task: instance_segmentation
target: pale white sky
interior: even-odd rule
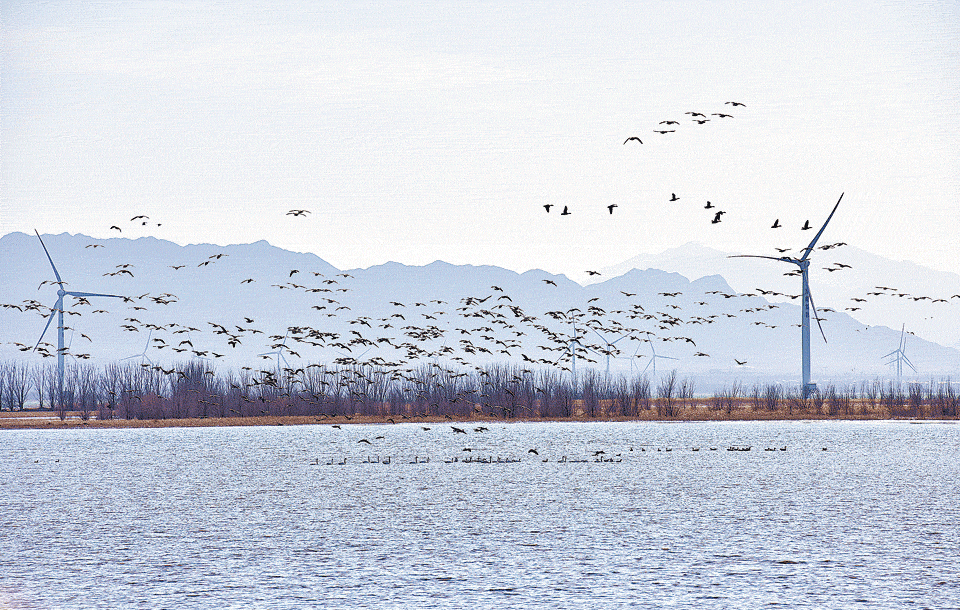
[[[960,273],[960,5],[956,2],[514,2],[13,2],[3,2],[1,235],[14,231],[134,237],[152,235],[179,243],[244,243],[263,239],[284,248],[315,253],[341,269],[389,262],[494,264],[520,271],[538,267],[583,282],[586,271],[693,241],[723,250],[767,254],[776,246],[802,247],[813,236],[798,229],[806,219],[820,225],[842,191],[845,198],[824,239]],[[662,120],[679,120],[675,134],[655,134]],[[726,212],[719,225],[703,207],[707,200]],[[704,112],[712,121],[694,124],[687,111]],[[129,221],[139,213],[151,217],[148,227]],[[289,209],[310,209],[307,217],[286,216]],[[785,228],[768,229],[776,217]]]

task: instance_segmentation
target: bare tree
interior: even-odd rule
[[[661,378],[657,390],[657,395],[658,415],[665,417],[677,417],[682,409],[676,404],[677,378],[677,374],[675,369],[667,375]]]

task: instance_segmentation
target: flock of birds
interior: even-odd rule
[[[626,358],[632,361],[649,356],[638,352],[643,343],[683,343],[698,349],[692,355],[701,359],[711,356],[698,345],[696,336],[682,330],[748,314],[755,316],[780,307],[765,300],[773,295],[795,300],[801,296],[762,289],[742,294],[715,291],[686,295],[680,292],[662,292],[637,301],[637,293],[621,291],[624,298],[606,304],[598,297],[587,300],[582,306],[535,313],[526,310],[500,286],[491,286],[487,295],[463,297],[455,308],[441,299],[409,303],[388,300],[390,307],[377,316],[357,314],[350,296],[354,276],[343,272],[327,277],[323,273],[290,269],[282,280],[269,285],[277,290],[298,291],[314,299],[309,315],[327,319],[338,318],[345,333],[303,324],[290,326],[283,335],[256,327],[254,316],[246,315],[237,320],[208,321],[205,328],[176,322],[160,323],[152,319],[157,306],[168,307],[181,303],[179,297],[169,292],[122,297],[128,313],[119,327],[127,332],[151,331],[150,349],[167,350],[179,357],[223,359],[231,348],[268,340],[263,360],[280,360],[280,356],[311,356],[305,350],[321,350],[338,365],[367,364],[389,368],[401,375],[419,363],[446,358],[452,366],[480,369],[477,359],[519,359],[526,365],[541,365],[569,371],[575,357],[594,364],[604,358]],[[892,287],[880,286],[845,309],[854,312],[870,297],[897,297],[945,304],[948,299],[913,295]],[[0,303],[0,307],[49,316],[52,309],[33,298],[18,304]],[[91,308],[90,314],[108,314],[107,309],[95,309],[86,297],[75,297],[72,309],[65,308],[64,314],[81,317],[81,309]],[[211,269],[229,255],[221,251],[199,261],[169,266],[176,272],[190,264]],[[35,345],[13,342],[23,352],[34,350],[46,357],[55,357],[57,348],[48,342]],[[121,263],[102,275],[133,279],[136,268],[131,263]],[[773,329],[779,326],[759,317],[750,324]],[[718,304],[733,299],[742,300],[744,306],[733,309]],[[76,358],[89,359],[91,354],[79,351],[67,351]],[[846,245],[841,242],[820,246],[819,250],[829,250]],[[267,279],[248,277],[240,281],[241,286]],[[831,272],[851,268],[845,263],[834,263]],[[622,338],[637,346],[636,350],[617,344]],[[555,280],[544,278],[544,286],[558,287]],[[209,336],[223,340],[215,345],[201,337]],[[734,358],[734,365],[745,366],[746,358]],[[91,344],[93,339],[83,332],[79,336]],[[57,283],[46,279],[37,288]],[[821,314],[835,311],[822,307]]]
[[[270,353],[261,355],[265,360],[301,354],[286,343],[289,338],[304,349],[316,348],[340,355],[332,361],[343,366],[364,363],[409,372],[414,363],[447,358],[454,366],[479,368],[475,358],[520,358],[524,364],[557,367],[568,371],[575,357],[594,363],[600,358],[641,358],[647,356],[616,347],[616,342],[627,337],[634,344],[681,342],[697,347],[696,338],[678,330],[696,325],[708,325],[744,314],[757,314],[777,308],[777,304],[753,302],[733,313],[716,307],[716,299],[748,299],[778,296],[796,300],[801,296],[756,288],[756,293],[729,294],[712,291],[688,296],[686,316],[675,299],[682,293],[659,293],[659,302],[628,302],[637,294],[621,291],[627,302],[605,305],[592,298],[581,306],[535,314],[525,310],[499,286],[491,286],[488,295],[463,297],[456,308],[441,300],[406,304],[391,300],[392,311],[378,317],[353,314],[349,298],[351,274],[340,273],[328,278],[321,273],[290,269],[285,278],[270,285],[278,290],[300,291],[315,297],[311,316],[344,318],[349,330],[340,333],[304,325],[289,326],[284,334],[272,334],[254,327],[254,318],[245,314],[241,320],[208,321],[206,328],[171,322],[163,324],[149,320],[148,312],[152,307],[176,305],[180,299],[171,292],[122,297],[130,312],[120,327],[129,332],[151,331],[150,347],[199,358],[225,358],[226,350],[219,346],[199,346],[198,336],[207,330],[231,348],[268,338]],[[894,296],[945,304],[948,299],[913,295],[895,288],[878,286],[876,291],[857,298],[845,311],[856,312],[869,296]],[[30,298],[19,304],[0,303],[0,307],[50,316],[51,308]],[[690,121],[702,126],[709,121],[734,118],[731,114],[689,111]],[[194,263],[198,268],[212,268],[229,254],[218,253],[198,262],[169,265],[176,272]],[[21,351],[35,350],[45,357],[56,357],[56,347],[49,343],[34,345],[14,342]],[[102,276],[135,278],[135,265],[121,262]],[[662,136],[676,132],[680,122],[667,118],[655,132]],[[711,211],[713,224],[719,223],[724,212],[707,200],[704,208]],[[822,268],[831,273],[851,269],[849,264],[837,262]],[[129,222],[145,227],[151,220],[145,214],[134,215]],[[311,210],[291,209],[285,215],[304,219]],[[751,324],[777,329],[777,325],[760,318]],[[92,306],[88,299],[76,296],[73,306]],[[639,136],[630,136],[623,143],[644,144]],[[826,251],[847,244],[839,242],[818,247]],[[246,277],[239,284],[252,284],[265,278]],[[89,359],[90,353],[70,352],[76,358]],[[733,359],[737,367],[747,365],[746,359]],[[555,280],[543,279],[545,285],[557,287]],[[699,348],[694,357],[710,357]],[[746,106],[740,102],[725,102],[732,107]],[[70,316],[81,316],[79,311],[65,310]],[[770,228],[782,228],[779,217]],[[103,244],[93,243],[86,248],[104,248]],[[671,192],[670,203],[682,198]],[[107,314],[105,309],[95,309],[92,314]],[[61,283],[47,280],[38,286]],[[619,205],[609,204],[610,215]],[[571,214],[566,205],[560,215]],[[587,275],[600,275],[598,271],[588,270]],[[781,255],[791,249],[776,248]],[[783,275],[799,275],[799,269]],[[544,205],[548,214],[554,204]],[[88,334],[79,335],[92,344]],[[808,220],[801,229],[812,228]],[[109,228],[122,232],[118,225]],[[819,312],[834,312],[826,307]]]
[[[394,455],[355,453],[328,458],[325,462],[316,457],[309,464],[313,466],[359,464],[401,464],[424,465],[432,463],[459,464],[509,464],[522,462],[524,458],[537,463],[575,464],[580,463],[623,463],[644,453],[667,453],[687,450],[691,452],[711,452],[722,451],[738,453],[751,452],[754,446],[748,444],[731,444],[722,449],[717,445],[695,445],[687,447],[676,447],[669,445],[654,446],[648,443],[617,450],[594,449],[574,457],[566,455],[541,455],[542,449],[530,448],[523,452],[496,456],[486,447],[464,447],[459,451],[459,455],[449,455],[439,460],[433,460],[428,456],[414,455],[410,457],[398,457]],[[364,437],[355,442],[373,448],[387,437],[378,434],[372,442]],[[768,445],[762,450],[768,453],[789,451],[786,445]],[[453,434],[467,434],[467,430],[454,426],[449,426]],[[485,425],[474,428],[474,433],[482,433],[490,431]],[[425,433],[435,428],[420,426]],[[819,452],[827,451],[827,447],[820,447]],[[343,429],[338,424],[332,428]],[[442,431],[437,427],[436,432]]]

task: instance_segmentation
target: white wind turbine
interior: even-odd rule
[[[902,371],[903,363],[905,363],[917,374],[918,372],[905,353],[905,323],[902,327],[900,343],[898,349],[882,357],[891,359],[885,363],[896,367],[898,382],[902,376]]]
[[[606,357],[606,377],[609,378],[610,374],[610,362],[611,354],[615,348],[615,344],[621,340],[630,336],[629,332],[621,336],[613,341],[609,341],[595,329],[591,328],[596,335],[605,343],[606,347],[605,353]]]
[[[826,339],[815,308],[809,287],[808,268],[810,263],[809,257],[838,207],[844,193],[842,193],[835,206],[822,227],[807,247],[803,250],[803,254],[800,258],[796,258],[787,256],[777,257],[754,255],[735,255],[730,257],[746,257],[763,258],[785,262],[797,265],[801,271],[802,281],[802,311],[801,324],[802,334],[801,338],[802,380],[802,393],[804,397],[808,396],[816,390],[816,384],[810,382],[810,309],[812,308],[825,343]]]
[[[653,375],[656,375],[656,363],[657,359],[662,359],[679,360],[678,358],[658,355],[655,350],[653,341],[648,341],[651,351],[651,358],[646,367],[643,369],[642,374],[646,374],[647,370],[652,367]],[[639,345],[636,352],[639,352],[640,347]]]
[[[571,372],[573,384],[574,395],[576,395],[577,385],[576,361],[578,348],[596,353],[594,350],[584,345],[580,342],[576,326],[576,316],[567,316],[571,318],[574,332],[573,337],[567,344],[565,350],[571,355]],[[561,355],[557,362],[564,357]]]
[[[55,315],[58,317],[58,342],[57,359],[58,369],[57,386],[58,396],[62,396],[64,375],[64,357],[65,353],[64,336],[63,302],[65,296],[84,297],[97,297],[126,298],[121,295],[117,295],[64,290],[64,283],[44,243],[35,228],[36,233],[56,277],[59,288],[57,292],[58,298],[52,310],[45,327],[33,351],[38,348]]]
[[[291,368],[288,361],[283,354],[283,350],[287,348],[286,341],[290,333],[289,328],[283,340],[280,344],[275,344],[270,347],[276,347],[276,351],[269,352],[258,354],[258,357],[277,355],[277,371],[278,379],[282,378],[281,359],[288,369]]]
[[[150,342],[152,337],[152,328],[148,334],[148,338],[143,351],[141,353],[130,356],[120,359],[120,361],[123,361],[135,358],[141,358],[141,366],[144,366],[144,359],[152,365],[155,363],[149,358],[146,353],[150,346]]]

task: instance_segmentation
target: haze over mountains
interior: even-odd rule
[[[663,266],[686,270],[628,269],[629,263],[603,272],[602,281],[583,286],[565,277],[534,270],[522,274],[492,266],[452,265],[438,261],[421,267],[390,263],[342,272],[315,255],[284,251],[263,241],[240,245],[179,245],[153,238],[99,240],[78,234],[42,236],[68,290],[126,295],[129,300],[91,297],[88,305],[67,296],[65,322],[68,351],[98,365],[145,352],[150,361],[167,366],[195,357],[209,358],[218,367],[274,367],[281,342],[288,365],[361,361],[401,366],[434,361],[460,366],[505,362],[570,368],[569,345],[575,332],[581,343],[576,366],[604,371],[610,351],[610,371],[615,374],[644,370],[655,348],[658,367],[710,381],[771,377],[790,383],[799,382],[799,299],[739,295],[720,274],[706,275],[701,270],[723,270],[740,289],[758,275],[738,270],[753,267],[772,278],[768,284],[749,287],[799,294],[799,277],[781,278],[788,265],[757,259],[726,259],[724,255],[692,244],[663,254]],[[855,318],[841,309],[871,279],[860,277],[858,269],[885,268],[887,285],[919,291],[935,278],[946,297],[960,291],[938,272],[889,262],[848,247],[842,260],[856,261],[851,271],[812,273],[811,285],[828,343],[813,326],[812,357],[815,381],[843,381],[892,373],[881,357],[899,347],[899,307],[945,318],[956,315],[958,298],[945,304],[874,296]],[[53,273],[36,236],[15,232],[0,238],[0,305],[0,360],[44,361],[39,354],[22,348],[35,346],[57,297]],[[958,372],[960,351],[909,335],[905,351],[924,379]],[[894,310],[892,327],[866,325],[857,319],[863,311],[875,317]],[[56,349],[56,319],[43,338]],[[815,255],[816,261],[839,258],[836,250]]]
[[[851,315],[867,325],[883,325],[898,329],[904,323],[908,332],[942,345],[960,348],[960,298],[951,296],[960,294],[960,275],[932,269],[907,261],[893,261],[852,246],[845,246],[827,251],[816,251],[811,255],[810,280],[812,294],[817,307],[828,307],[843,311],[848,307],[859,307]],[[762,259],[730,258],[734,254],[757,254],[767,256],[797,256],[799,252],[724,252],[693,242],[656,254],[642,254],[602,270],[601,279],[619,275],[631,269],[655,268],[679,273],[691,279],[711,274],[720,274],[739,292],[755,292],[757,288],[790,294],[800,294],[800,277],[784,277],[784,273],[795,270],[795,266]],[[792,302],[788,297],[769,295],[771,302]],[[878,291],[878,286],[897,288],[880,295],[868,294]],[[836,262],[848,264],[851,268],[837,268]],[[932,301],[938,298],[946,299],[946,303]],[[863,298],[862,303],[852,298]]]

